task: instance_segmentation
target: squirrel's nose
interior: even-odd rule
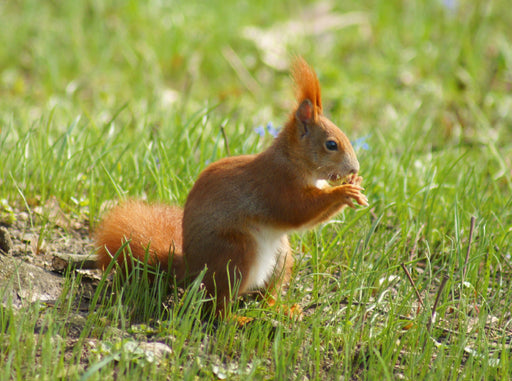
[[[359,170],[360,166],[359,167],[359,163],[356,158],[355,160],[352,161],[351,165],[350,174],[357,174]]]

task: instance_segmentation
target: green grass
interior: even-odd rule
[[[88,1],[44,2],[29,0],[0,3],[0,195],[3,219],[8,204],[17,210],[31,210],[54,197],[67,215],[87,221],[92,232],[106,201],[135,197],[181,204],[203,167],[228,154],[220,127],[224,126],[231,155],[259,152],[270,144],[271,136],[260,137],[254,130],[258,125],[283,124],[293,104],[293,93],[286,65],[294,54],[301,54],[316,69],[323,89],[324,110],[352,140],[364,138],[368,146],[357,150],[370,208],[345,211],[332,222],[290,238],[297,258],[294,280],[282,303],[302,305],[304,320],[295,323],[254,300],[241,301],[238,314],[257,318],[242,330],[233,323],[200,320],[202,295],[194,285],[167,303],[159,287],[147,291],[137,283],[121,288],[101,281],[84,317],[78,313],[83,292],[81,276],[71,272],[66,277],[67,290],[54,306],[35,302],[16,310],[7,300],[0,308],[0,379],[9,379],[145,379],[397,379],[506,379],[511,376],[512,226],[512,45],[509,37],[512,14],[508,1],[474,2],[455,1],[453,11],[444,1],[347,1],[331,7],[330,15],[344,16],[349,25],[305,35],[289,21],[317,22],[316,30],[328,24],[320,19],[324,3],[263,1],[113,2]],[[283,53],[272,66],[264,51],[247,36],[248,27],[260,28]],[[133,343],[155,342],[165,343],[173,350],[161,361],[150,361],[146,352],[132,348]],[[437,319],[427,330],[443,276],[449,276],[436,307]],[[407,267],[425,305],[418,308],[418,299],[401,265]],[[471,216],[476,217],[471,246],[469,236]],[[43,236],[49,235],[49,224],[39,228]],[[83,327],[77,336],[72,330],[75,325]]]

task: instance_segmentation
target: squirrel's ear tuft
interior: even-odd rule
[[[298,114],[305,101],[309,99],[311,106],[312,104],[313,119],[316,119],[317,115],[322,114],[321,92],[319,82],[315,72],[306,62],[302,57],[296,57],[292,70],[292,74],[295,82],[297,95],[297,100],[299,104]]]

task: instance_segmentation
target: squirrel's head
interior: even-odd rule
[[[333,123],[323,115],[322,110],[320,86],[316,74],[302,58],[297,58],[292,72],[297,88],[297,95],[298,105],[285,128],[286,133],[293,142],[294,159],[299,161],[307,169],[312,181],[323,180],[338,181],[351,174],[359,172],[359,164],[352,146],[346,135]]]

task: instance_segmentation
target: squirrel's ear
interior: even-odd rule
[[[314,114],[314,107],[312,103],[309,99],[305,99],[299,106],[295,114],[296,119],[299,121],[303,129],[300,135],[304,135],[308,133],[307,126],[313,122],[315,117]]]

